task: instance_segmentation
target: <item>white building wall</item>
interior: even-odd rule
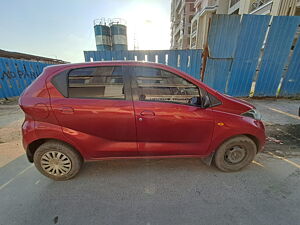
[[[171,28],[171,49],[188,49],[190,46],[191,18],[192,19],[193,17],[195,9],[194,8],[194,1],[196,0],[172,0],[171,7],[171,23],[172,21]]]

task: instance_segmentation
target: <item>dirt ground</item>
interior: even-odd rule
[[[294,156],[300,156],[300,124],[280,125],[275,124],[277,125],[266,125],[266,132],[268,137],[266,142],[265,151],[268,151],[273,152],[280,156],[287,156],[285,157]]]
[[[3,102],[0,105],[0,168],[7,164],[18,157],[24,154],[24,151],[22,146],[21,137],[21,132],[20,128],[22,124],[24,115],[21,109],[18,107],[16,98],[12,100]]]

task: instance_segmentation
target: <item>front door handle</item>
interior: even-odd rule
[[[149,110],[144,110],[146,111],[143,111],[139,114],[142,116],[155,116],[155,113],[154,112]]]
[[[63,107],[59,108],[59,111],[64,114],[73,114],[74,113],[74,109],[71,107]]]

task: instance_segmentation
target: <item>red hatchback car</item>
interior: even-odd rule
[[[66,180],[76,175],[79,171],[84,160],[93,160],[119,158],[162,157],[201,157],[209,165],[213,160],[217,167],[223,171],[237,171],[249,164],[258,152],[262,150],[265,140],[264,126],[255,107],[245,102],[217,92],[196,79],[180,71],[165,65],[153,63],[122,61],[112,61],[50,66],[44,69],[43,73],[24,91],[19,101],[20,106],[25,113],[25,120],[22,126],[23,144],[30,162],[34,162],[38,170],[43,174],[55,180]]]

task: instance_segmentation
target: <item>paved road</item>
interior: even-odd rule
[[[200,224],[271,224],[299,224],[300,218],[300,158],[280,159],[268,154],[259,154],[255,162],[243,171],[235,173],[224,173],[203,164],[197,159],[128,160],[101,161],[86,164],[80,174],[73,180],[62,182],[55,182],[39,174],[31,164],[27,163],[25,157],[21,157],[1,169],[0,174],[0,204],[0,225],[14,224],[18,225],[27,224],[33,225],[48,224],[62,224],[66,225],[83,224],[114,224],[141,224],[150,225],[161,224],[165,225]]]
[[[85,164],[81,172],[75,179],[64,182],[55,182],[41,175],[26,159],[22,152],[21,156],[16,158],[22,148],[15,140],[17,121],[23,118],[23,113],[14,106],[0,106],[0,128],[2,132],[0,138],[3,142],[0,147],[0,166],[2,161],[4,166],[0,168],[0,225],[11,225],[59,224],[68,225],[109,224],[116,225],[120,224],[173,225],[203,224],[207,225],[230,224],[273,224],[300,224],[300,157],[284,158],[279,158],[269,153],[259,154],[254,162],[243,171],[235,173],[222,173],[212,167],[208,167],[196,159],[125,160],[103,161]],[[253,102],[263,114],[264,120],[270,124],[276,123],[284,125],[300,123],[300,119],[296,115],[300,101],[273,101],[257,100]],[[9,154],[10,149],[18,154]],[[8,149],[10,142],[12,147]]]
[[[270,99],[260,100],[253,100],[248,99],[247,101],[248,101],[257,107],[257,109],[261,112],[263,121],[267,124],[278,124],[282,125],[293,124],[300,124],[300,118],[298,115],[298,113],[300,105],[300,100],[294,100],[280,99],[274,100]]]

